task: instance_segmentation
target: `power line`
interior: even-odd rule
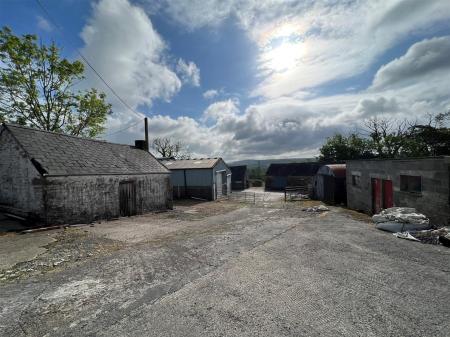
[[[132,124],[127,127],[120,129],[116,131],[109,133],[103,135],[105,136],[110,136],[127,130],[141,123],[143,121],[139,121],[137,122]]]
[[[100,79],[117,98],[124,106],[141,118],[142,118],[142,114],[141,114],[137,112],[122,99],[117,93],[107,82],[101,75],[91,64],[86,58],[79,50],[80,49],[76,48],[75,49],[78,54],[89,67]],[[49,12],[40,0],[36,0],[36,1],[38,5],[53,25],[54,26],[64,34],[62,27],[57,24],[55,20],[53,20],[53,19]]]

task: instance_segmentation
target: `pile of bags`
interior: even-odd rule
[[[373,220],[376,224],[376,228],[394,233],[395,236],[399,238],[433,244],[441,244],[448,247],[450,246],[450,236],[449,229],[445,227],[438,229],[430,229],[430,221],[425,215],[417,212],[415,208],[399,207],[394,207],[392,208],[386,209],[372,217]]]
[[[429,219],[423,214],[417,212],[415,208],[401,207],[392,207],[384,210],[378,214],[374,215],[372,218],[375,223],[377,228],[380,229],[396,233],[397,232],[413,231],[429,229],[430,228]]]

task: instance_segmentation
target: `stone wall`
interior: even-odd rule
[[[169,174],[123,175],[53,177],[49,176],[43,177],[36,168],[21,146],[7,130],[2,129],[0,136],[0,209],[21,216],[26,217],[40,224],[62,224],[85,223],[100,219],[109,219],[119,217],[119,182],[124,181],[133,181],[136,187],[136,206],[137,214],[163,209],[172,208],[172,189]]]
[[[0,208],[4,210],[18,215],[35,219],[41,216],[43,205],[43,201],[42,178],[20,145],[8,131],[3,129],[0,135]]]
[[[148,174],[146,175],[116,175],[94,176],[50,177],[46,178],[45,199],[47,218],[48,224],[73,223],[84,223],[102,219],[111,219],[119,217],[120,212],[119,205],[119,183],[123,181],[133,181],[136,187],[136,205],[137,215],[152,211],[172,208],[172,192],[169,174]]]
[[[371,178],[378,178],[388,180],[392,180],[393,186],[394,206],[409,207],[414,207],[420,212],[428,216],[434,224],[444,224],[448,225],[450,221],[450,183],[449,178],[450,157],[444,157],[440,158],[411,159],[399,160],[373,160],[347,161],[347,200],[349,208],[366,212],[371,214],[372,208],[372,195]],[[422,177],[422,193],[400,191],[400,175],[418,176]],[[353,186],[352,175],[359,176],[360,186]]]

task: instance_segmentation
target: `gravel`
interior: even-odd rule
[[[45,263],[67,260],[47,272],[0,283],[0,336],[286,336],[448,336],[450,311],[450,273],[448,248],[399,240],[339,208],[329,207],[329,212],[309,213],[301,211],[305,204],[300,202],[287,208],[231,207],[226,213],[209,215],[202,210],[203,217],[188,220],[162,215],[144,217],[147,227],[135,219],[118,221],[117,225],[134,232],[131,237],[120,240],[120,232],[112,230],[111,224],[97,226],[87,232],[76,230],[66,234],[69,238],[57,241],[54,248],[48,250]],[[110,247],[96,252],[98,246]]]

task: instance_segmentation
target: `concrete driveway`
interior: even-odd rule
[[[93,255],[73,260],[69,259],[54,269],[45,269],[40,273],[0,282],[0,336],[448,336],[450,311],[450,252],[448,248],[406,241],[375,229],[371,224],[337,208],[323,214],[309,214],[301,211],[301,203],[287,208],[231,205],[225,202],[205,204],[168,213],[126,219],[62,233],[59,253],[69,251],[73,254],[74,244],[83,244]],[[219,207],[211,214],[205,211],[208,206]],[[111,249],[97,247],[116,247]]]

